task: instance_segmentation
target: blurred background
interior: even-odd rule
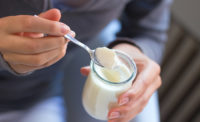
[[[169,31],[169,38],[166,47],[164,58],[162,65],[162,78],[163,82],[162,86],[159,90],[160,109],[161,115],[161,122],[200,122],[200,0],[174,0],[172,7],[172,12],[171,25]]]

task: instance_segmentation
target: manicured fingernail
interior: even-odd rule
[[[121,101],[120,99],[119,105],[121,106],[128,103],[129,102],[129,98],[127,97],[123,98]]]
[[[120,113],[118,112],[112,112],[109,117],[109,119],[115,119],[120,117]]]
[[[73,38],[75,36],[75,32],[74,31],[70,31],[69,33]]]
[[[61,33],[66,34],[70,29],[68,26],[63,23],[59,24],[61,25]]]

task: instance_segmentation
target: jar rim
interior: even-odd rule
[[[92,61],[91,60],[91,65],[92,69],[97,76],[102,80],[107,83],[114,84],[124,84],[128,82],[132,79],[134,80],[136,76],[137,72],[137,68],[135,63],[134,60],[133,60],[126,54],[121,51],[113,49],[111,50],[113,50],[117,53],[116,54],[122,57],[126,60],[128,60],[126,61],[130,64],[133,69],[133,70],[130,76],[126,80],[119,82],[112,82],[103,78],[103,77],[98,74],[96,70],[94,64],[96,64]]]

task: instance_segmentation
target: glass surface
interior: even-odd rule
[[[94,118],[101,120],[107,120],[107,115],[110,109],[119,105],[117,103],[118,96],[125,92],[126,91],[131,87],[133,80],[134,80],[137,73],[136,65],[135,65],[134,61],[129,58],[128,56],[121,52],[115,50],[115,51],[121,62],[119,63],[121,63],[127,67],[130,72],[130,75],[126,78],[123,80],[118,81],[120,82],[112,82],[104,78],[101,74],[101,70],[97,70],[102,67],[100,67],[91,61],[90,68],[91,66],[91,70],[89,75],[86,81],[83,91],[82,102],[85,109],[88,114]],[[123,72],[125,70],[122,70],[122,74]]]
[[[129,81],[131,80],[129,79],[134,79],[137,73],[137,68],[135,63],[132,59],[131,60],[129,56],[124,53],[120,51],[114,50],[117,56],[122,63],[126,65],[131,73],[130,78],[129,76],[126,80],[118,82],[112,82],[108,80],[107,80],[100,75],[96,69],[97,67],[99,68],[103,68],[97,65],[91,61],[91,67],[92,69],[99,78],[108,83],[113,84],[123,84]]]

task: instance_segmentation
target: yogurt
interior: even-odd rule
[[[134,62],[127,56],[120,52],[108,49],[108,51],[113,51],[108,54],[104,55],[105,57],[101,54],[105,54],[107,52],[98,52],[97,56],[101,55],[103,57],[99,58],[102,64],[102,60],[103,58],[103,65],[106,67],[101,67],[97,65],[91,61],[90,65],[91,69],[90,73],[86,81],[83,91],[82,102],[84,107],[88,114],[97,119],[102,120],[107,120],[107,115],[110,109],[119,105],[117,103],[118,96],[130,88],[132,84],[133,79],[135,78],[136,72],[136,67]],[[111,59],[111,63],[107,63],[110,61]]]
[[[97,48],[95,52],[96,57],[97,59],[100,63],[101,64],[106,68],[112,69],[116,61],[116,55],[114,51],[105,47],[100,47],[102,48]]]

